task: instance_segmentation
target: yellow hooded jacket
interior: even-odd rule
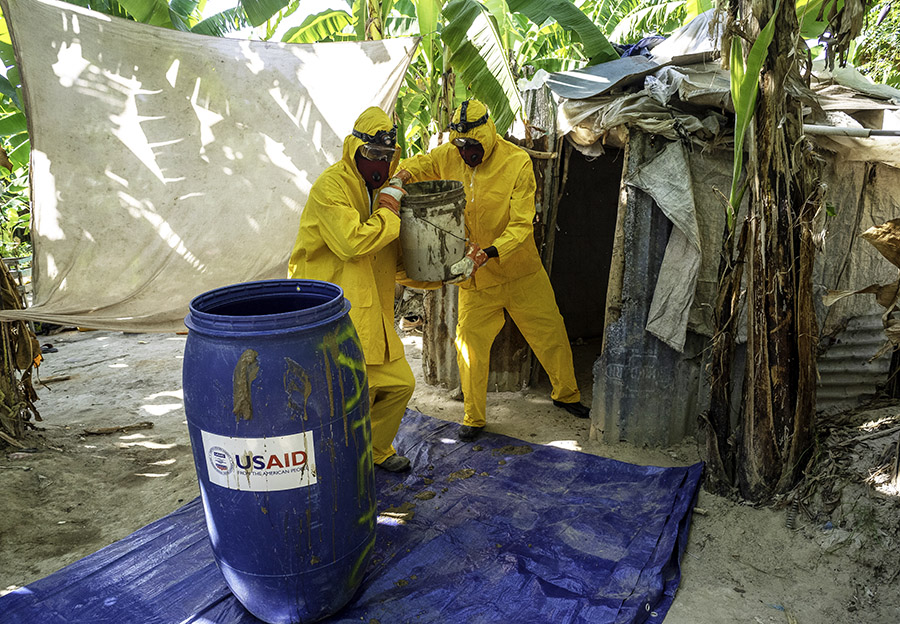
[[[401,261],[399,241],[400,218],[387,208],[377,208],[378,189],[370,194],[355,164],[354,155],[364,141],[350,134],[344,139],[342,158],[323,172],[312,186],[308,200],[301,214],[299,231],[289,262],[288,277],[324,280],[339,285],[351,304],[350,317],[359,335],[367,365],[381,365],[404,356],[403,345],[394,329],[394,284]],[[354,124],[356,130],[373,135],[382,130],[391,130],[393,124],[387,114],[377,107],[370,107],[363,112]],[[391,165],[391,173],[396,167],[398,156]]]
[[[534,239],[535,196],[536,186],[531,160],[526,152],[498,135],[493,121],[489,118],[487,122],[464,133],[450,131],[450,141],[458,137],[473,138],[481,143],[485,151],[483,162],[473,168],[466,164],[453,143],[442,144],[427,154],[415,156],[403,161],[399,167],[410,172],[413,181],[444,179],[461,181],[465,188],[466,199],[465,218],[468,239],[483,249],[490,246],[497,247],[499,257],[488,261],[472,278],[459,284],[463,288],[481,289],[511,281],[538,271],[542,266]],[[469,100],[466,120],[473,121],[485,114],[487,108],[478,100]],[[460,107],[453,114],[453,122],[459,122]]]

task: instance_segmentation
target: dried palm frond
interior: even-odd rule
[[[2,361],[0,361],[0,447],[5,444],[19,446],[27,427],[31,426],[31,419],[41,421],[40,415],[33,402],[39,400],[32,383],[32,371],[41,362],[41,347],[35,335],[25,321],[0,321],[0,341],[2,341]],[[21,309],[25,308],[23,298],[5,263],[0,262],[0,304],[3,309]]]

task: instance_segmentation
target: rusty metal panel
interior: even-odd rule
[[[456,286],[446,286],[440,289],[428,292],[425,296],[425,324],[423,332],[423,371],[426,383],[452,389],[459,387],[459,376],[454,341],[458,310]],[[490,373],[488,381],[488,391],[518,391],[527,385],[530,375],[533,355],[524,338],[507,314],[507,322],[493,343],[490,358]]]
[[[833,343],[818,357],[817,366],[819,377],[816,406],[817,411],[835,412],[855,406],[864,400],[873,398],[887,381],[891,360],[890,353],[874,360],[870,360],[885,343],[886,339],[880,315],[868,315],[850,319],[845,330],[837,335]]]

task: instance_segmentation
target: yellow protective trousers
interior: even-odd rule
[[[366,365],[369,389],[370,414],[374,463],[379,464],[396,453],[392,443],[415,387],[415,377],[405,357],[379,365]]]
[[[456,337],[457,357],[465,408],[464,425],[479,427],[486,425],[486,398],[491,345],[504,324],[504,309],[509,313],[546,372],[552,385],[551,399],[567,402],[580,401],[569,342],[563,319],[559,311],[548,275],[542,267],[535,273],[504,283],[477,290],[469,288],[459,288],[459,310]]]

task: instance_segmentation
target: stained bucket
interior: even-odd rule
[[[401,222],[400,239],[406,271],[409,277],[422,281],[443,281],[451,278],[450,266],[462,258],[465,254],[466,242],[464,209],[466,204],[465,192],[461,181],[438,180],[410,183],[403,188],[408,192],[403,198],[400,211]]]
[[[366,369],[359,337],[348,315],[350,306],[338,285],[314,280],[272,280],[232,285],[210,291],[193,299],[185,323],[189,329],[183,364],[184,402],[196,470],[214,557],[235,597],[257,618],[271,624],[309,623],[333,614],[349,601],[360,584],[375,542],[375,496]]]

